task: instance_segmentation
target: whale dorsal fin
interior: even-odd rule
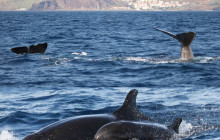
[[[129,110],[136,110],[137,106],[136,108],[136,98],[138,94],[138,90],[134,89],[132,90],[127,94],[126,99],[125,99],[123,104],[119,109],[114,112],[115,113],[123,112]]]
[[[156,122],[156,121],[152,119],[149,117],[148,117],[140,112],[137,108],[136,103],[136,98],[138,94],[138,90],[134,89],[132,90],[128,93],[126,98],[123,104],[119,109],[112,113],[114,114],[119,118],[123,120],[130,120],[135,121],[146,120],[154,122]]]
[[[179,133],[179,127],[182,121],[182,118],[178,118],[168,127],[173,130],[177,133]]]

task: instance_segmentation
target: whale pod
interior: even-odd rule
[[[156,121],[152,119],[139,112],[139,111],[136,106],[136,99],[138,92],[135,88],[128,93],[128,94],[122,106],[117,110],[111,113],[107,114],[103,114],[87,115],[74,117],[59,121],[52,124],[42,129],[37,132],[30,135],[24,138],[23,140],[92,140],[97,131],[104,125],[111,122],[116,121],[122,120],[137,121],[150,121],[154,122]]]

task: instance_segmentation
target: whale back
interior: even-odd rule
[[[127,121],[121,120],[123,121],[112,122],[105,125],[100,128],[97,132],[94,137],[95,140],[126,140],[136,138],[142,140],[149,140],[160,139],[166,140],[171,139],[176,135],[174,134],[179,132],[179,127],[182,120],[183,119],[179,118],[175,120],[172,125],[167,127],[167,126],[161,124],[149,122],[149,123],[138,122],[134,121]]]

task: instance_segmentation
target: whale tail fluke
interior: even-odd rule
[[[182,121],[182,118],[178,118],[168,127],[173,130],[177,133],[179,133],[179,127]]]
[[[189,46],[195,37],[196,35],[197,34],[193,32],[189,32],[178,34],[176,35],[161,29],[157,28],[154,27],[154,29],[162,32],[178,40],[179,41],[180,41],[183,46]]]
[[[175,34],[173,34],[164,30],[157,28],[154,27],[154,29],[164,33],[176,39],[177,39]]]
[[[17,54],[21,54],[28,53],[28,47],[24,46],[25,47],[20,47],[12,48],[11,51]]]
[[[46,51],[48,43],[47,45],[47,43],[44,43],[36,45],[31,45],[29,48],[25,46],[24,47],[20,47],[12,48],[11,51],[17,54],[32,53],[44,53]]]
[[[181,42],[183,46],[189,46],[194,39],[196,35],[194,32],[188,32],[186,33],[177,34],[176,36],[176,39],[180,41]]]
[[[47,48],[47,43],[42,43],[44,44],[39,44],[35,46],[36,45],[31,45],[29,48],[29,53],[44,53]]]

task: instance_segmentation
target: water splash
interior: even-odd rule
[[[188,123],[187,123],[184,119],[180,125],[179,130],[180,135],[181,134],[184,134],[190,131],[190,129],[191,131],[193,127],[192,124]]]
[[[0,140],[19,140],[13,136],[13,132],[10,132],[6,130],[3,130],[0,134]]]
[[[220,129],[220,127],[218,126],[212,126],[204,125],[198,126],[194,126],[190,123],[187,123],[184,119],[180,125],[179,130],[179,134],[175,137],[180,138],[187,138],[191,136],[195,135],[195,136],[207,131],[212,130],[216,130]]]

